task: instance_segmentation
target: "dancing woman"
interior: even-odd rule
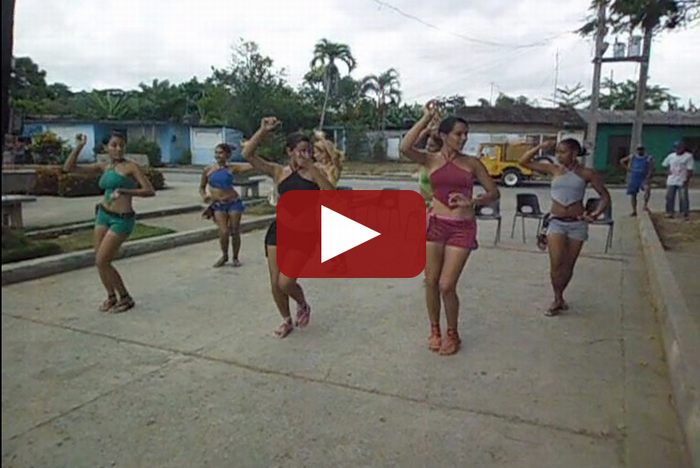
[[[333,190],[334,186],[328,179],[325,173],[314,164],[312,157],[312,147],[310,138],[302,133],[292,133],[287,136],[286,145],[287,165],[281,165],[266,160],[256,155],[255,151],[262,140],[281,124],[274,116],[262,119],[260,128],[243,147],[243,156],[256,169],[271,177],[277,188],[280,196],[292,190]],[[283,319],[282,323],[274,332],[277,337],[284,338],[292,332],[294,327],[289,306],[290,296],[296,303],[296,326],[303,327],[309,324],[311,310],[303,291],[295,278],[288,277],[279,271],[277,263],[277,241],[276,222],[273,222],[266,233],[265,244],[273,299]]]
[[[556,147],[557,165],[532,161],[541,149],[551,149],[554,145],[553,141],[545,142],[531,149],[522,155],[519,160],[520,164],[534,171],[552,176],[551,189],[552,202],[546,238],[550,259],[550,273],[554,300],[544,315],[555,316],[568,309],[568,305],[564,298],[564,292],[572,278],[574,268],[582,247],[588,236],[588,223],[596,219],[604,212],[611,202],[609,193],[605,186],[601,175],[592,169],[583,167],[576,158],[584,155],[585,151],[577,140],[570,138],[561,141]],[[585,190],[589,183],[600,196],[600,202],[594,211],[590,213],[585,212],[584,202]]]
[[[499,198],[499,191],[483,165],[478,159],[466,156],[461,152],[467,139],[468,125],[464,119],[451,116],[442,120],[438,128],[438,135],[443,144],[438,151],[417,150],[415,143],[421,133],[429,124],[436,112],[435,102],[431,101],[423,108],[423,116],[409,131],[401,142],[400,149],[403,154],[426,169],[433,191],[426,235],[426,300],[431,329],[428,348],[445,356],[458,352],[461,342],[458,330],[459,300],[456,290],[458,279],[472,251],[478,247],[475,208],[480,205],[491,203]],[[441,301],[444,305],[447,321],[446,335],[442,337],[440,325]],[[473,186],[477,179],[485,190],[484,195],[473,198]]]
[[[227,144],[222,143],[215,146],[215,163],[207,167],[203,171],[200,183],[199,192],[205,203],[211,203],[205,212],[205,217],[213,217],[219,229],[219,238],[222,255],[213,266],[217,268],[223,266],[228,260],[229,235],[231,238],[233,259],[232,263],[234,267],[239,267],[241,264],[238,258],[241,246],[240,227],[241,218],[245,207],[233,185],[234,179],[234,174],[244,173],[253,169],[251,164],[228,164],[233,149]]]
[[[98,186],[105,192],[102,202],[96,206],[96,216],[94,232],[95,244],[95,259],[100,278],[107,292],[108,296],[98,310],[105,312],[120,313],[135,307],[135,302],[128,292],[120,275],[114,267],[112,263],[122,243],[129,237],[135,226],[135,215],[132,203],[132,197],[151,197],[155,195],[153,187],[138,165],[125,159],[125,138],[121,133],[113,132],[108,141],[106,147],[110,162],[81,165],[77,165],[78,156],[87,142],[86,135],[77,135],[77,145],[65,162],[63,168],[63,172],[93,172],[102,173]]]

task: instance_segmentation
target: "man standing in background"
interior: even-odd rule
[[[676,193],[679,193],[679,210],[687,221],[689,218],[689,196],[688,192],[689,182],[693,174],[694,166],[694,162],[692,154],[686,150],[685,142],[680,141],[675,144],[675,151],[669,154],[661,165],[669,168],[667,180],[666,209],[666,218],[674,218]]]
[[[627,188],[627,194],[631,196],[632,211],[631,216],[637,216],[637,195],[640,190],[644,189],[644,210],[648,212],[648,207],[651,191],[651,177],[653,173],[653,157],[646,154],[644,146],[639,145],[635,154],[630,155],[620,160],[620,163],[624,166],[628,173]]]

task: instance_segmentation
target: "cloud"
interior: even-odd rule
[[[494,92],[544,99],[552,95],[555,77],[555,54],[559,50],[559,85],[574,85],[579,81],[589,88],[592,74],[592,41],[567,32],[577,29],[588,14],[589,0],[491,0],[487,2],[394,0],[385,2],[373,0],[274,0],[240,3],[227,0],[72,0],[69,6],[57,0],[23,0],[16,5],[15,55],[29,55],[46,71],[48,80],[63,82],[76,89],[117,87],[131,89],[154,78],[180,82],[195,76],[207,77],[212,67],[226,67],[231,59],[231,47],[239,37],[259,43],[262,52],[273,58],[276,67],[286,69],[289,82],[297,86],[309,67],[314,45],[321,38],[349,44],[359,64],[353,75],[357,78],[393,67],[399,70],[405,101],[424,101],[436,95],[463,94],[471,103]],[[659,36],[653,44],[650,72],[652,83],[669,87],[674,94],[700,102],[700,90],[696,80],[700,67],[695,55],[700,45],[700,30],[691,29]],[[635,64],[605,65],[604,77],[612,71],[616,79],[635,78]],[[382,3],[387,3],[436,27],[432,28],[404,16]],[[546,39],[544,46],[515,48]],[[505,46],[486,45],[477,41],[496,42]]]

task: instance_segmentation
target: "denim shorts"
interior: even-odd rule
[[[582,241],[586,241],[588,238],[588,222],[581,220],[563,220],[559,218],[551,217],[548,224],[547,234],[562,234],[572,239]]]
[[[241,199],[237,197],[237,199],[228,202],[218,201],[212,203],[211,207],[214,212],[224,212],[228,213],[233,212],[237,212],[241,213],[245,211],[245,207]]]

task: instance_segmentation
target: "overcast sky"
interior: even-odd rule
[[[388,0],[243,0],[16,0],[15,56],[29,56],[47,71],[48,82],[64,82],[74,90],[116,87],[130,89],[156,78],[178,83],[193,77],[208,77],[211,67],[224,68],[230,63],[231,49],[239,37],[258,43],[262,52],[273,59],[276,67],[287,69],[289,83],[296,86],[309,68],[314,44],[321,38],[348,44],[359,64],[352,74],[356,79],[394,67],[399,71],[405,102],[423,101],[438,95],[463,94],[469,103],[491,95],[491,89],[513,95],[525,95],[542,103],[553,95],[556,57],[559,49],[559,85],[573,85],[580,81],[589,89],[592,75],[592,41],[570,33],[583,23],[591,0]],[[653,43],[650,75],[651,83],[665,85],[685,103],[690,98],[700,104],[700,28],[660,35]],[[603,74],[619,80],[636,77],[637,64],[604,65]],[[516,47],[545,41],[540,47]],[[408,18],[395,9],[433,26]]]

